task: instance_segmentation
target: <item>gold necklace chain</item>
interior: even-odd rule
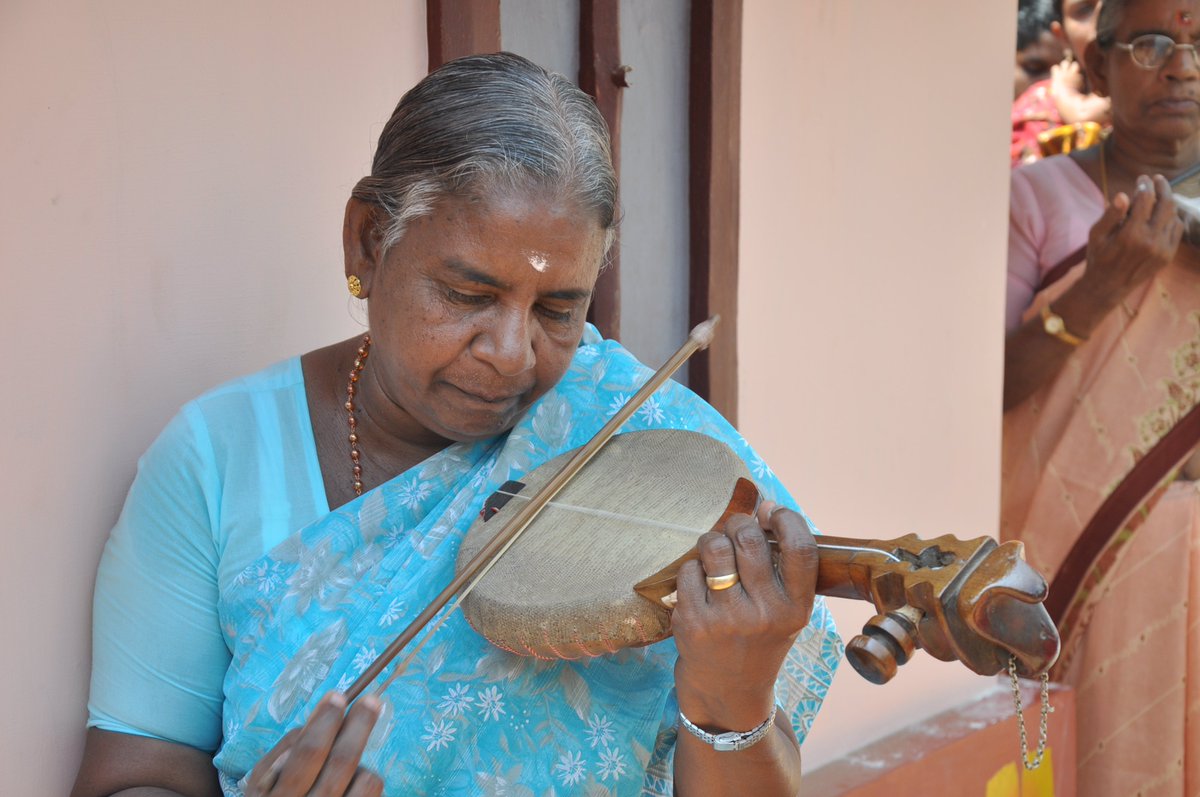
[[[353,487],[356,496],[361,496],[363,491],[361,456],[354,401],[357,391],[356,386],[367,360],[371,343],[370,334],[365,334],[362,340],[352,369],[349,373],[346,392],[347,396],[344,407],[347,412],[347,420],[349,432],[348,439],[350,446],[350,458],[352,463]]]
[[[1105,136],[1101,141],[1099,146],[1100,150],[1101,189],[1104,197],[1104,201],[1106,205],[1110,200],[1106,161],[1106,152],[1109,140],[1109,136]]]
[[[1011,682],[1020,738],[1022,762],[1027,770],[1034,770],[1041,766],[1046,749],[1048,734],[1048,716],[1054,709],[1050,706],[1048,694],[1048,673],[1041,674],[1041,706],[1039,736],[1038,744],[1034,758],[1030,760],[1029,755],[1027,735],[1023,712],[1019,681],[1016,669],[1018,660],[1013,656],[1009,657],[1008,670]]]

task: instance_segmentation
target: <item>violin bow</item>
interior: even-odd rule
[[[515,513],[511,519],[462,569],[450,582],[373,661],[344,693],[348,702],[354,701],[390,664],[457,594],[456,602],[437,622],[433,623],[418,645],[397,665],[378,691],[382,691],[407,668],[425,643],[470,593],[495,563],[516,541],[542,510],[601,449],[642,404],[695,353],[709,347],[720,316],[715,315],[691,329],[686,341],[601,428],[598,432],[573,455],[554,476]]]

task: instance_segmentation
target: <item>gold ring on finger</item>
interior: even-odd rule
[[[706,576],[706,582],[709,589],[713,591],[721,591],[734,586],[739,582],[739,576],[736,571],[727,575],[711,576]]]

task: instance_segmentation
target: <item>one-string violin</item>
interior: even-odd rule
[[[418,645],[394,669],[377,691],[382,691],[408,667],[423,645],[482,579],[500,558],[528,527],[541,511],[600,450],[637,409],[696,352],[705,349],[711,342],[720,316],[714,316],[692,329],[686,341],[604,425],[585,445],[576,450],[540,491],[521,507],[469,562],[460,566],[455,577],[364,671],[345,693],[348,702],[355,700],[412,641],[457,594],[456,602],[442,618],[434,623]]]

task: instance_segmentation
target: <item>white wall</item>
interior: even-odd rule
[[[927,0],[916,4],[867,0],[746,0],[744,17],[739,352],[741,368],[740,425],[825,532],[846,536],[887,538],[909,533],[970,537],[995,533],[998,503],[1003,284],[1007,215],[1007,135],[1016,4]],[[844,666],[805,749],[809,768],[984,690],[993,682],[922,654],[885,687],[872,686]],[[835,610],[846,638],[872,614],[866,603],[839,602]]]
[[[15,795],[65,794],[73,777],[82,740],[89,655],[90,596],[99,553],[142,451],[182,401],[227,378],[353,333],[358,327],[348,316],[341,257],[341,213],[351,185],[368,171],[374,140],[401,93],[426,69],[424,3],[419,0],[357,0],[337,4],[313,2],[193,3],[128,0],[110,2],[7,0],[0,4],[0,227],[0,343],[6,375],[0,392],[2,500],[5,511],[0,607],[5,639],[1,669],[7,693],[0,742],[1,793]]]

